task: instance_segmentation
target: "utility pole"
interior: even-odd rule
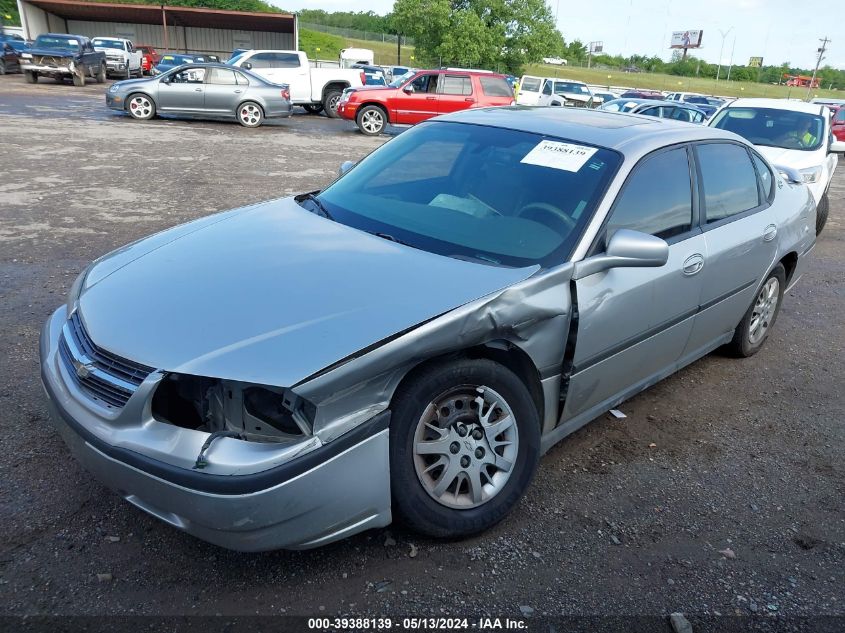
[[[732,27],[725,31],[719,28],[719,32],[722,37],[722,41],[721,45],[717,69],[717,74],[716,81],[718,82],[720,75],[721,65],[723,57],[724,44],[726,38],[730,33],[733,29]]]
[[[814,71],[808,88],[806,97],[809,99],[817,74],[820,64],[824,58],[824,54],[828,43],[832,42],[826,35],[824,38],[819,40],[823,43],[817,50],[818,55]]]
[[[730,63],[729,68],[727,75],[727,81],[730,81],[730,76],[732,68],[733,61],[735,48],[736,39],[736,35],[735,34],[733,41],[730,59]]]

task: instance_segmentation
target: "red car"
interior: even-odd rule
[[[387,124],[416,124],[435,116],[470,108],[510,105],[514,104],[514,94],[503,75],[488,72],[448,69],[412,71],[396,79],[387,86],[377,87],[347,88],[343,93],[337,111],[342,118],[355,121],[361,131],[368,135],[376,135],[382,132]]]
[[[161,56],[152,46],[144,45],[140,45],[135,48],[142,53],[142,74],[151,74],[153,68],[159,63]]]
[[[837,141],[845,141],[845,106],[827,105],[832,110],[831,127],[831,131]]]

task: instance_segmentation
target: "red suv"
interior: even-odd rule
[[[837,141],[845,141],[845,105],[828,105],[832,112],[831,119],[831,131]]]
[[[491,106],[514,105],[514,94],[503,75],[488,72],[448,69],[413,71],[399,77],[385,87],[346,88],[336,111],[342,118],[355,121],[361,131],[368,135],[376,135],[382,132],[388,123],[397,124],[415,124],[435,116],[465,109]]]

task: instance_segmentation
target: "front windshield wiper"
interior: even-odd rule
[[[372,231],[371,234],[386,240],[390,241],[407,246],[413,246],[402,240],[390,234],[382,232],[378,232]]]
[[[307,200],[313,203],[317,210],[317,214],[330,220],[334,221],[333,217],[322,202],[317,196],[319,191],[314,192],[310,192],[298,195],[293,199],[299,203],[301,203]]]

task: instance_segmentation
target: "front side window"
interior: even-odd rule
[[[704,217],[707,223],[712,223],[755,208],[760,204],[756,172],[746,149],[739,145],[728,143],[708,143],[697,146],[696,151],[701,173],[705,204]]]
[[[543,90],[543,94],[548,96],[552,95],[552,82],[548,81],[544,84]]]
[[[606,241],[619,229],[628,229],[642,232],[666,239],[688,232],[692,226],[692,190],[687,150],[682,147],[646,157],[634,170],[625,185],[612,210],[606,229]]]
[[[272,66],[276,68],[298,68],[300,65],[300,61],[298,55],[291,53],[274,53],[273,56],[273,62]]]
[[[637,112],[640,114],[649,116],[660,117],[661,115],[661,107],[650,107]]]
[[[254,55],[247,60],[252,66],[255,69],[265,69],[274,67],[274,60],[275,54],[271,53],[259,53]]]
[[[466,76],[461,76],[445,75],[442,79],[440,90],[440,94],[453,95],[472,95],[472,87],[470,77]]]
[[[93,46],[96,47],[111,49],[124,50],[125,46],[124,42],[122,40],[118,40],[105,38],[98,38],[93,40]]]
[[[420,125],[391,140],[318,195],[320,200],[335,221],[372,233],[384,234],[414,247],[447,256],[504,266],[552,266],[566,261],[622,159],[615,151],[516,130],[447,122],[431,122]]]
[[[559,95],[570,94],[586,95],[589,96],[590,92],[586,85],[577,83],[569,82],[556,81],[554,87],[554,93]]]
[[[422,74],[415,78],[411,83],[415,93],[435,93],[436,91],[438,77],[434,74]]]
[[[171,77],[171,83],[178,83],[201,84],[205,82],[206,69],[204,68],[192,67],[183,69],[175,73]]]
[[[810,151],[818,149],[826,139],[824,134],[825,124],[823,116],[802,112],[769,108],[743,107],[727,107],[717,114],[713,121],[712,126],[739,134],[753,144],[758,145]]]

